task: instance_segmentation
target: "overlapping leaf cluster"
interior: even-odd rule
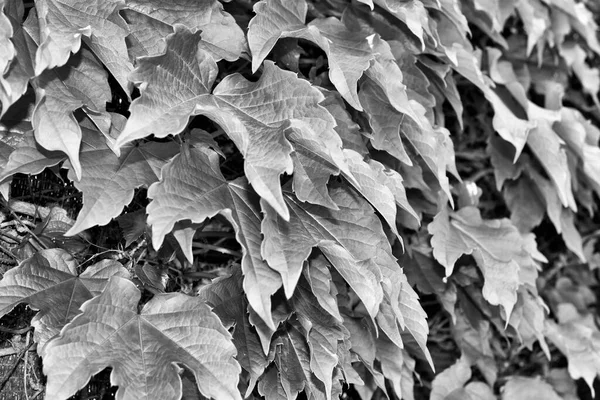
[[[569,359],[569,379],[584,378],[590,386],[600,369],[599,332],[590,315],[556,288],[550,311],[539,291],[539,275],[547,258],[539,250],[533,230],[548,219],[571,252],[583,262],[594,254],[592,241],[585,247],[575,222],[577,215],[594,214],[600,189],[600,130],[586,119],[586,103],[599,108],[600,73],[589,61],[600,55],[596,23],[584,0],[380,0],[340,1],[268,0],[230,3],[213,0],[37,0],[31,9],[18,0],[0,0],[1,191],[7,199],[14,174],[36,174],[50,167],[62,167],[83,196],[83,207],[65,235],[74,235],[119,217],[139,188],[147,188],[147,219],[153,248],[159,250],[168,237],[176,240],[187,262],[194,264],[194,240],[209,221],[228,221],[241,248],[241,260],[212,282],[200,286],[192,296],[180,293],[157,294],[138,311],[141,292],[129,279],[149,279],[136,265],[127,270],[116,261],[101,261],[79,272],[76,261],[62,249],[44,249],[5,274],[0,284],[0,316],[23,302],[40,311],[33,323],[48,382],[48,398],[68,398],[105,367],[110,367],[121,398],[174,399],[198,394],[219,399],[263,396],[267,399],[295,399],[302,391],[308,399],[336,399],[347,382],[366,400],[377,391],[412,400],[416,362],[435,365],[427,346],[429,326],[417,293],[434,296],[448,315],[460,358],[431,382],[431,399],[496,398],[498,372],[491,336],[549,353],[556,347]],[[477,184],[459,175],[453,143],[464,124],[460,85],[481,94],[493,109],[492,128],[480,133],[508,211],[503,219],[482,215]],[[551,378],[512,377],[505,382],[504,399],[531,386],[557,397]],[[221,133],[244,159],[240,177],[224,176]],[[130,107],[120,115],[107,107],[116,96]],[[180,376],[175,363],[192,373]],[[582,89],[576,93],[569,92],[575,81]]]

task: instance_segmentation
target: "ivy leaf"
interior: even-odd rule
[[[71,396],[95,374],[109,366],[113,368],[112,373],[113,382],[119,386],[117,397],[124,399],[179,399],[181,395],[181,381],[175,363],[180,363],[193,372],[199,389],[204,396],[222,399],[241,399],[237,386],[241,368],[234,358],[236,351],[230,336],[217,317],[201,299],[180,294],[169,294],[157,295],[138,312],[138,303],[142,294],[130,280],[113,277],[102,293],[81,306],[82,313],[63,329],[60,336],[48,343],[43,352],[44,372],[48,378],[46,393],[48,397],[63,398]]]
[[[307,267],[303,271],[304,275],[310,286],[313,294],[316,298],[320,306],[336,319],[337,321],[342,322],[342,317],[340,314],[336,296],[338,292],[332,278],[331,271],[329,270],[330,264],[321,254],[319,256],[309,260]]]
[[[81,275],[77,275],[77,262],[70,254],[61,249],[49,249],[40,251],[14,268],[5,273],[0,284],[0,317],[10,312],[16,305],[24,303],[39,311],[32,321],[32,325],[35,329],[34,338],[41,350],[53,336],[58,334],[65,324],[79,314],[79,307],[85,302],[101,292],[111,276],[129,277],[129,273],[119,262],[112,260],[104,260],[88,267]]]
[[[33,113],[32,121],[35,133],[36,141],[47,150],[64,152],[69,158],[77,179],[81,179],[82,171],[79,157],[82,135],[81,129],[73,113],[80,108],[85,107],[93,113],[100,113],[105,111],[106,102],[110,101],[111,93],[106,74],[101,65],[97,63],[92,54],[86,51],[82,51],[76,57],[72,57],[70,63],[60,68],[47,71],[35,79],[33,83],[36,90],[36,106]]]
[[[314,247],[318,247],[359,296],[370,315],[374,318],[381,302],[383,294],[380,284],[381,274],[380,268],[376,263],[375,251],[381,252],[382,237],[383,233],[381,225],[371,208],[366,202],[344,187],[336,187],[328,193],[340,209],[334,210],[299,202],[289,191],[284,194],[287,206],[290,210],[290,219],[288,223],[262,200],[261,205],[266,215],[262,223],[263,240],[261,252],[268,265],[281,274],[286,295],[291,297],[301,274],[304,262],[308,257]]]
[[[392,384],[395,393],[401,400],[403,397],[403,382],[404,352],[384,335],[380,335],[377,339],[376,344],[376,355],[381,364],[382,373]]]
[[[148,222],[152,227],[153,248],[159,248],[163,242],[165,235],[170,232],[178,221],[189,220],[197,224],[219,213],[226,217],[236,230],[236,238],[242,247],[243,254],[242,263],[242,271],[244,275],[244,290],[252,307],[271,329],[275,329],[271,314],[271,295],[275,293],[281,285],[281,279],[276,271],[272,270],[262,258],[260,251],[261,236],[260,223],[260,214],[257,197],[243,177],[228,183],[220,172],[218,154],[204,146],[199,148],[184,146],[179,154],[162,168],[160,181],[151,185],[147,194],[152,200],[147,207]],[[192,248],[188,248],[183,251],[190,256]]]
[[[537,122],[522,119],[516,116],[496,93],[496,92],[490,89],[485,91],[486,98],[493,106],[495,115],[492,122],[495,130],[503,139],[511,143],[516,149],[513,162],[515,162],[523,150],[530,132],[537,126]]]
[[[434,379],[432,385],[430,400],[446,400],[451,398],[451,394],[455,391],[463,388],[464,386],[471,377],[471,368],[465,357],[460,357],[457,362],[438,374]]]
[[[95,0],[91,1],[77,0],[65,2],[54,0],[42,0],[36,3],[36,8],[39,14],[40,28],[40,44],[36,54],[35,71],[36,76],[41,74],[45,70],[66,64],[71,54],[79,51],[83,37],[85,36],[85,42],[116,79],[125,92],[129,94],[127,77],[132,68],[125,42],[127,33],[126,23],[118,13],[124,4],[124,0]]]
[[[201,288],[198,296],[208,304],[226,326],[234,325],[233,342],[236,347],[238,354],[236,358],[240,364],[250,375],[250,381],[246,393],[247,397],[254,388],[258,379],[263,373],[268,364],[267,358],[263,352],[260,339],[257,333],[250,323],[248,316],[248,303],[242,285],[242,276],[240,268],[235,268],[230,276],[226,276],[215,279],[212,283]]]
[[[393,0],[374,0],[374,3],[380,6],[405,24],[408,28],[420,41],[423,49],[425,49],[425,38],[424,34],[429,33],[429,16],[422,2],[419,0],[397,1]],[[371,0],[366,4],[373,3]]]
[[[202,40],[200,47],[212,54],[217,61],[224,59],[228,61],[236,61],[246,47],[246,41],[242,30],[231,15],[223,10],[223,5],[215,0],[176,0],[167,4],[160,0],[143,1],[137,0],[128,0],[125,9],[125,17],[133,28],[131,33],[135,37],[146,55],[157,55],[160,51],[154,50],[158,42],[172,32],[175,25],[183,25],[193,32],[202,31]]]
[[[310,351],[310,366],[313,373],[324,385],[326,398],[330,400],[332,393],[332,384],[334,369],[339,361],[337,355],[339,342],[349,338],[350,335],[343,325],[318,305],[318,301],[311,291],[306,281],[301,279],[297,287],[291,300],[299,322],[306,332],[306,338]]]
[[[16,102],[27,90],[30,78],[34,76],[33,63],[37,46],[35,42],[24,29],[24,25],[28,25],[35,17],[35,12],[30,12],[28,16],[28,22],[22,24],[24,11],[24,7],[8,7],[4,6],[3,12],[0,16],[0,58],[4,61],[0,63],[0,103],[3,107],[0,111],[0,119],[4,116],[10,106]],[[2,4],[6,3],[2,0]]]
[[[69,171],[69,178],[75,182],[75,187],[83,193],[83,206],[78,215],[75,223],[66,235],[73,235],[96,225],[106,225],[111,219],[120,215],[124,207],[130,203],[133,198],[135,189],[143,186],[147,187],[159,179],[160,169],[167,161],[179,151],[179,146],[174,143],[160,143],[150,142],[135,146],[129,146],[123,149],[120,156],[116,156],[112,150],[107,146],[105,139],[82,152],[80,158],[83,171],[80,181],[76,181],[72,170]]]
[[[342,141],[334,130],[335,120],[319,103],[324,99],[323,94],[316,88],[293,73],[281,70],[268,60],[264,64],[263,73],[257,82],[251,82],[238,74],[232,74],[223,79],[213,91],[213,96],[207,96],[198,105],[197,112],[213,119],[224,129],[245,158],[244,169],[247,177],[254,190],[287,220],[290,217],[281,193],[280,176],[284,173],[290,174],[294,169],[296,164],[291,156],[292,150],[297,153],[296,161],[300,162],[308,174],[311,170],[318,176],[311,180],[324,186],[326,182],[321,178],[323,173],[314,167],[326,162],[331,170],[348,171],[341,151]],[[263,102],[263,98],[268,98],[269,102]]]
[[[162,138],[172,134],[179,134],[186,126],[189,119],[193,114],[199,97],[208,94],[216,78],[218,70],[216,63],[209,53],[201,48],[201,32],[192,33],[183,26],[178,26],[173,34],[169,35],[166,40],[166,50],[164,54],[140,59],[137,67],[130,75],[129,79],[141,85],[141,96],[133,101],[130,107],[131,114],[125,127],[114,144],[118,148],[129,142],[154,134],[157,138]]]
[[[553,124],[560,119],[560,114],[537,106],[531,102],[528,108],[529,117],[537,122],[537,127],[531,130],[527,140],[527,144],[540,162],[553,182],[563,206],[568,207],[576,211],[577,207],[572,191],[572,179],[566,150],[561,139],[552,128]]]
[[[362,112],[357,93],[357,83],[362,75],[369,67],[370,61],[373,57],[367,39],[367,34],[360,31],[351,31],[342,22],[335,18],[316,19],[305,25],[307,5],[305,0],[296,1],[284,0],[264,0],[254,5],[256,16],[250,21],[248,36],[249,45],[253,56],[252,63],[252,68],[255,72],[274,46],[277,40],[281,38],[296,38],[308,40],[316,44],[327,54],[330,68],[329,78],[338,91],[351,106]]]
[[[296,322],[288,323],[285,330],[273,340],[272,347],[274,350],[271,356],[274,360],[277,368],[279,381],[285,392],[288,400],[292,400],[296,398],[298,393],[304,390],[308,399],[314,399],[324,398],[325,393],[325,389],[322,383],[316,378],[311,369],[310,358],[310,350],[301,326]]]
[[[600,332],[595,324],[593,314],[581,315],[572,303],[560,303],[557,308],[558,324],[551,320],[546,320],[546,328],[545,332],[546,336],[566,357],[568,361],[568,371],[572,378],[576,380],[582,378],[588,385],[594,398],[594,387],[593,383],[597,375],[600,374]]]
[[[1,0],[0,3],[0,53],[2,56],[0,63],[0,70],[3,74],[7,69],[16,54],[15,48],[11,41],[13,30],[10,19],[9,19],[5,9],[5,0]]]
[[[554,390],[551,385],[544,381],[539,377],[533,377],[513,376],[508,379],[506,383],[502,388],[502,400],[530,400],[537,399],[560,400],[561,398]]]
[[[33,130],[28,130],[23,133],[16,147],[10,149],[10,153],[7,161],[0,175],[0,182],[18,173],[34,175],[42,172],[45,168],[54,166],[65,160],[66,156],[63,152],[55,151],[48,151],[40,147],[35,139]]]
[[[418,123],[407,115],[397,111],[391,106],[382,90],[370,82],[366,82],[361,85],[360,98],[369,116],[369,121],[373,129],[372,143],[375,148],[386,151],[399,160],[408,165],[414,165],[404,146],[401,135],[408,140],[438,180],[442,188],[451,199],[449,181],[446,175],[446,169],[454,170],[454,151],[449,136],[439,129],[434,129],[425,118],[424,113],[425,109],[421,106],[422,112]],[[414,102],[410,103],[417,109],[418,103]]]
[[[260,381],[258,385],[258,389],[260,394],[265,397],[266,400],[288,400],[288,397],[283,386],[280,376],[276,368],[274,367],[268,370],[263,376]]]
[[[517,290],[520,284],[519,273],[521,268],[534,263],[523,239],[516,228],[507,219],[497,220],[482,220],[478,208],[472,207],[466,207],[449,215],[447,208],[438,213],[428,228],[429,232],[433,235],[431,242],[435,259],[446,268],[446,277],[451,275],[456,261],[464,254],[472,254],[484,277],[483,295],[487,301],[494,305],[503,305],[508,319],[517,300]]]

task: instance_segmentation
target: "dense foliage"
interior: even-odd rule
[[[199,398],[334,399],[340,397],[418,399],[588,399],[600,367],[600,333],[595,315],[598,221],[594,219],[600,193],[600,75],[596,66],[600,52],[593,0],[264,0],[258,1],[168,0],[0,0],[0,187],[4,200],[0,250],[7,256],[0,285],[0,314],[5,322],[25,305],[36,311],[31,323],[46,382],[47,399],[67,399],[108,367],[119,399],[192,399]],[[58,185],[44,194],[31,187],[33,181]]]

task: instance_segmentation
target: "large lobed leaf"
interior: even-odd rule
[[[101,261],[88,267],[82,274],[78,275],[77,270],[77,263],[72,255],[61,249],[50,249],[41,251],[14,268],[5,273],[0,283],[0,317],[6,315],[17,305],[22,303],[27,304],[32,308],[39,311],[32,321],[35,331],[34,338],[41,350],[52,337],[58,334],[65,324],[69,322],[80,313],[79,308],[84,302],[101,293],[111,276],[129,277],[129,272],[116,261],[110,260]]]
[[[82,305],[82,313],[61,331],[61,335],[47,345],[43,350],[44,372],[48,377],[46,396],[59,399],[65,399],[73,394],[95,374],[107,367],[112,367],[111,382],[119,386],[117,397],[121,399],[156,399],[175,400],[181,398],[182,384],[178,369],[174,364],[179,363],[193,372],[198,388],[204,396],[222,399],[241,399],[237,386],[241,367],[234,358],[236,350],[231,341],[231,336],[225,329],[218,318],[200,298],[177,294],[157,295],[138,312],[138,304],[142,294],[131,281],[114,276],[101,294]]]

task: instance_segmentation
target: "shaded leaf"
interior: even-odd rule
[[[594,391],[593,383],[596,377],[600,372],[600,333],[594,322],[593,314],[582,315],[576,310],[575,306],[569,303],[563,303],[558,305],[557,313],[558,323],[550,320],[546,320],[546,329],[545,333],[547,337],[567,358],[569,364],[568,369],[569,373],[573,379],[578,379],[583,378],[590,388],[593,397]]]
[[[268,364],[267,358],[262,349],[260,339],[254,328],[250,324],[248,317],[248,303],[242,285],[242,276],[240,268],[235,268],[230,276],[226,276],[216,279],[210,284],[203,287],[198,294],[214,311],[226,326],[234,325],[233,342],[238,352],[236,359],[240,364],[251,376],[246,395],[252,392],[259,378],[263,373]]]

